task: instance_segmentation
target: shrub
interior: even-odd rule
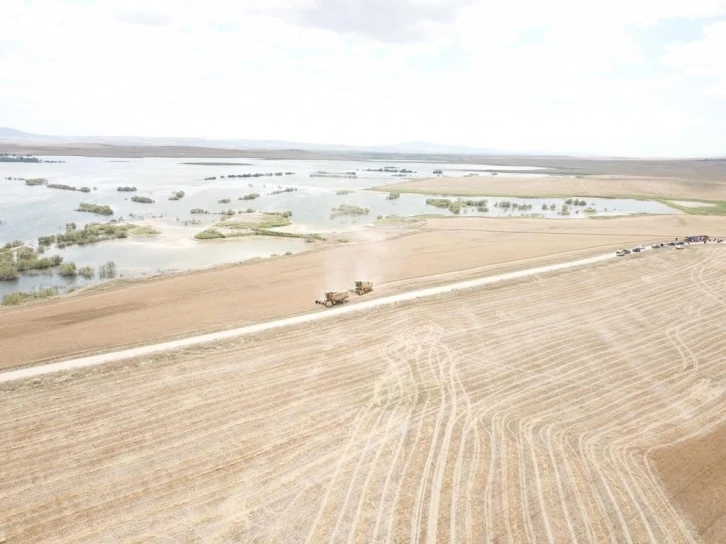
[[[15,280],[19,278],[19,274],[15,267],[12,263],[0,263],[0,281],[8,281]]]
[[[98,267],[99,279],[110,279],[116,277],[116,265],[114,261],[109,261],[104,264]]]
[[[447,199],[439,198],[426,198],[426,204],[429,205],[441,208],[448,208],[451,204],[451,200]]]
[[[210,212],[208,210],[200,208],[194,208],[189,212],[192,214],[210,214]]]
[[[259,198],[260,195],[257,193],[250,193],[238,198],[238,200],[253,200]]]
[[[20,273],[28,270],[41,270],[50,268],[59,265],[63,258],[57,255],[51,258],[44,258],[28,260],[20,260],[16,262],[16,268]]]
[[[104,215],[113,215],[113,210],[109,206],[105,205],[99,205],[87,203],[81,203],[75,211],[79,211],[93,213]]]
[[[29,179],[25,180],[26,185],[31,186],[45,185],[48,181],[44,178],[33,178]]]
[[[148,197],[135,195],[135,196],[131,197],[131,201],[139,203],[145,203],[150,204],[155,202],[154,200]]]
[[[145,226],[140,226],[135,228],[131,233],[135,236],[139,236],[154,235],[160,234],[160,232],[152,227],[147,225],[143,225]]]
[[[57,288],[51,287],[53,288],[42,288],[36,291],[26,292],[15,292],[4,295],[2,299],[2,305],[17,305],[32,300],[45,298],[59,294]]]
[[[486,206],[478,206],[477,209],[478,212],[485,213],[489,212],[489,208]]]
[[[73,245],[84,245],[106,240],[127,237],[127,231],[133,227],[133,225],[114,223],[90,223],[80,230],[68,229],[65,233],[55,235],[43,236],[38,239],[38,243],[40,247],[51,246],[54,242],[61,248]]]
[[[8,249],[19,247],[23,245],[23,242],[20,240],[13,240],[15,241],[8,242],[4,244],[3,248]]]
[[[136,192],[137,190],[138,189],[134,186],[119,186],[118,188],[117,186],[117,191],[122,192]]]
[[[443,173],[444,172],[440,169],[437,169],[433,171],[433,174],[438,175],[442,175]]]
[[[185,195],[185,192],[183,191],[176,191],[178,192],[174,192],[173,195],[167,200],[171,200],[174,201],[182,199]]]
[[[78,271],[75,263],[72,262],[61,265],[58,271],[59,275],[63,277],[75,277],[78,273]]]
[[[225,238],[224,234],[215,229],[207,229],[195,235],[195,239],[203,240],[214,239]]]
[[[93,278],[94,274],[94,270],[93,268],[89,266],[85,266],[78,269],[77,272],[78,274],[87,279]]]
[[[77,191],[76,187],[65,184],[48,184],[47,187],[50,188],[64,190]]]
[[[229,198],[219,199],[218,202],[220,204],[227,204],[231,202],[231,200]]]
[[[348,190],[338,190],[337,192],[336,190],[336,195],[347,195],[353,192],[354,191]]]
[[[400,198],[400,193],[396,192],[391,192],[386,196],[387,200],[395,200]]]
[[[448,206],[449,211],[455,214],[459,214],[461,210],[461,204],[458,202],[453,202]]]
[[[293,192],[299,190],[296,188],[288,187],[286,188],[273,191],[269,194],[274,195],[285,193]]]
[[[19,260],[35,260],[37,257],[37,253],[33,248],[24,246],[19,248],[16,252],[16,258]]]
[[[91,188],[89,187],[81,187],[79,190],[84,193],[89,193],[91,192]]]
[[[342,215],[354,216],[361,215],[366,215],[370,213],[370,209],[352,205],[342,204],[341,206],[335,207],[331,209],[331,219]]]

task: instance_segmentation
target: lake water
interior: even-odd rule
[[[252,208],[261,211],[292,211],[293,226],[286,229],[301,232],[331,232],[362,228],[380,216],[410,216],[424,214],[454,215],[448,210],[426,205],[426,195],[402,194],[398,200],[386,200],[386,194],[364,190],[373,186],[399,182],[404,179],[389,172],[371,172],[365,170],[392,166],[415,171],[407,177],[431,177],[438,168],[446,175],[465,175],[466,170],[531,170],[533,174],[521,173],[511,174],[518,176],[538,175],[535,168],[438,163],[274,160],[250,159],[124,159],[63,157],[65,164],[0,163],[0,243],[17,239],[34,243],[39,236],[63,232],[66,223],[75,222],[79,228],[88,223],[122,218],[128,221],[154,220],[162,235],[103,242],[90,246],[77,246],[51,251],[80,266],[96,266],[110,260],[116,262],[119,273],[127,278],[167,271],[186,270],[304,250],[307,245],[300,239],[251,237],[219,241],[196,241],[193,235],[221,219],[218,215],[190,214],[191,208],[202,208],[214,212]],[[533,199],[489,197],[487,213],[471,208],[462,209],[461,215],[498,217],[536,214],[545,217],[557,217],[564,199]],[[634,213],[674,213],[678,211],[656,202],[614,199],[585,199],[601,215],[618,215]],[[22,276],[20,280],[0,283],[0,294],[52,285],[67,287],[83,285],[85,279],[65,280],[52,273]],[[27,186],[24,182],[7,178],[46,178],[49,182],[93,189],[90,193]],[[331,209],[342,204],[361,206],[371,211],[365,216],[331,218]],[[112,217],[74,211],[81,202],[108,205],[115,211]],[[230,178],[226,176],[254,173],[291,172],[295,175],[251,178]],[[519,204],[531,204],[533,209],[526,211],[500,208],[494,205],[504,200]],[[317,171],[341,173],[356,172],[356,178],[310,177]],[[153,204],[136,203],[129,200],[134,195],[147,196],[155,200]],[[242,201],[237,198],[252,192],[261,194],[256,200]],[[167,199],[176,191],[185,191],[185,196],[176,202]],[[117,192],[117,186],[136,186],[137,192]],[[275,189],[294,187],[294,192],[271,194]],[[194,165],[189,162],[234,163],[222,165]],[[182,221],[201,221],[200,225],[184,227]],[[230,204],[219,204],[219,199],[231,199]],[[570,218],[583,217],[574,210]],[[335,193],[343,190],[352,192],[344,195]],[[548,209],[554,203],[556,211]],[[487,197],[470,197],[479,200]]]

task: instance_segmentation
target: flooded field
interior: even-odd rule
[[[246,211],[271,212],[291,212],[291,224],[281,230],[300,233],[327,233],[361,229],[386,216],[406,217],[425,214],[510,217],[581,218],[588,215],[661,214],[678,212],[658,202],[616,199],[584,199],[573,203],[566,199],[461,197],[401,194],[391,198],[388,193],[371,191],[370,187],[396,183],[407,178],[472,175],[491,176],[490,168],[514,176],[538,175],[535,168],[456,164],[241,159],[237,160],[168,159],[158,158],[120,160],[103,158],[63,157],[64,163],[0,163],[0,245],[15,240],[34,245],[40,237],[64,232],[70,223],[80,229],[87,224],[112,220],[143,224],[152,222],[158,234],[48,250],[63,257],[64,261],[94,268],[113,260],[121,277],[135,277],[162,272],[194,269],[305,250],[304,239],[258,236],[221,240],[194,240],[194,235],[224,219],[220,212],[232,210],[234,220],[245,221]],[[19,279],[0,282],[0,294],[57,285],[61,290],[99,280],[78,277],[63,279],[52,271],[21,275]],[[106,215],[77,211],[81,203],[110,207],[112,213]],[[45,180],[33,186],[25,182],[33,179]]]

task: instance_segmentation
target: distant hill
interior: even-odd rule
[[[189,137],[151,137],[119,136],[62,136],[38,135],[7,127],[0,127],[0,140],[6,143],[61,144],[95,144],[125,146],[175,146],[259,150],[297,150],[322,152],[326,151],[347,153],[362,152],[394,154],[400,153],[411,154],[459,154],[463,155],[509,153],[508,151],[422,142],[412,142],[383,145],[353,146],[349,145],[299,142],[279,140],[229,139],[212,139]]]
[[[13,128],[5,127],[0,127],[0,138],[5,138],[9,139],[14,138],[33,138],[38,136],[32,134],[21,131]]]

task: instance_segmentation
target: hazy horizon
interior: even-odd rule
[[[726,132],[726,64],[721,61],[726,45],[726,3],[712,0],[696,0],[678,5],[646,0],[585,6],[570,0],[555,0],[545,3],[520,0],[497,6],[483,6],[471,0],[400,0],[396,2],[307,0],[265,2],[210,0],[200,7],[155,0],[104,3],[92,0],[45,0],[31,3],[9,0],[0,19],[2,125],[34,134],[68,136],[234,140],[272,140],[366,148],[412,142],[508,152],[557,153],[637,157],[723,156],[726,152],[721,135]]]

